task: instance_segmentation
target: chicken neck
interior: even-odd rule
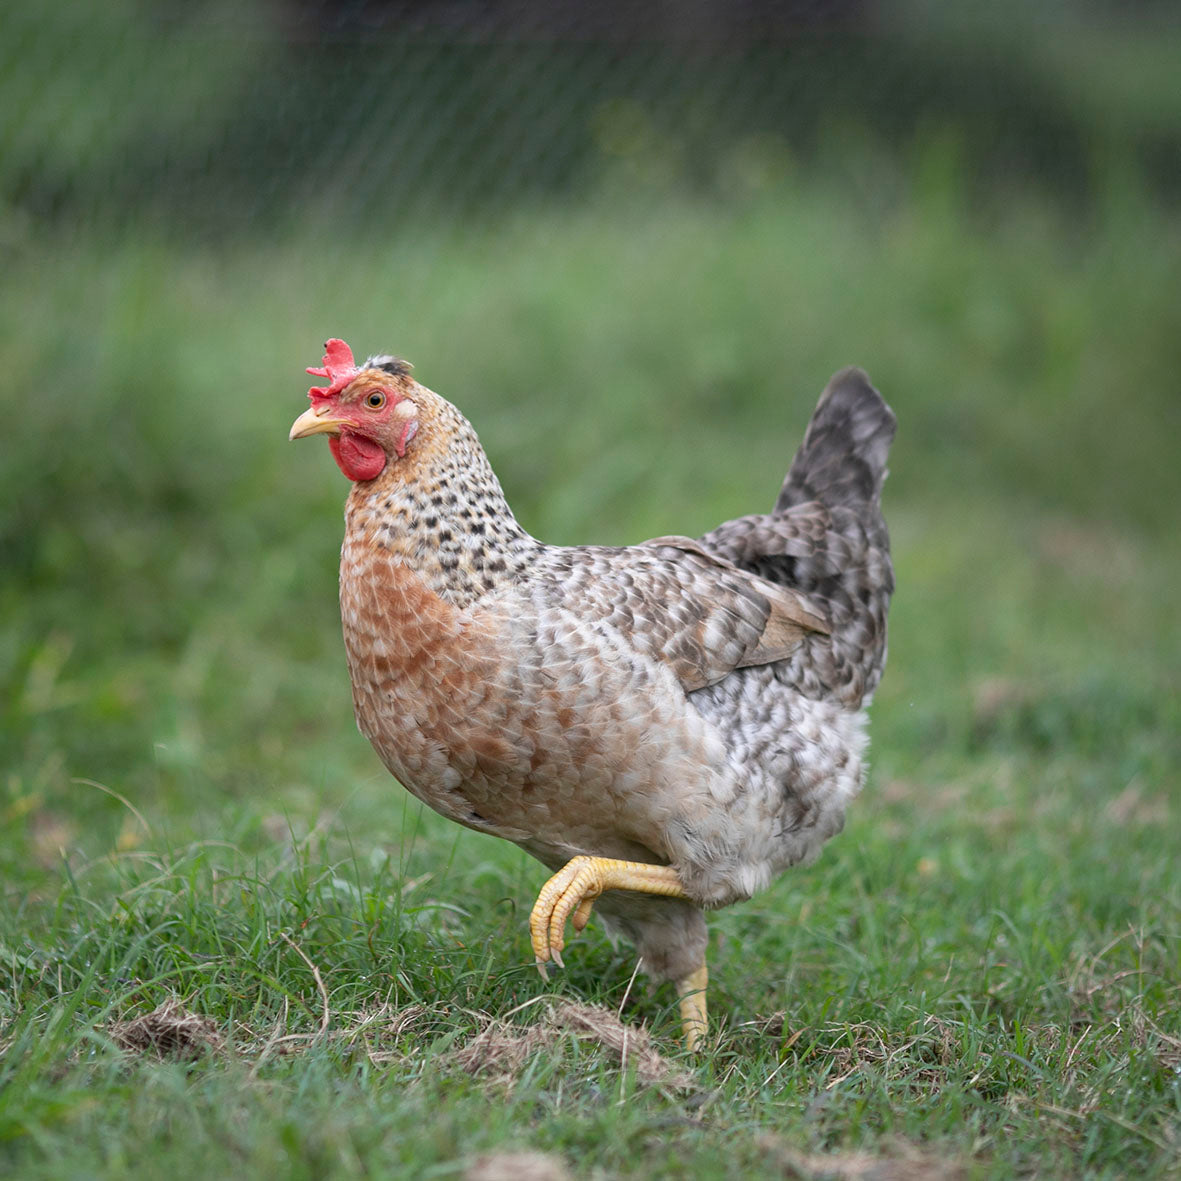
[[[472,427],[454,407],[439,398],[424,421],[413,459],[392,461],[376,479],[355,485],[346,505],[346,550],[355,545],[376,547],[403,561],[437,595],[461,610],[501,585],[520,576],[546,547],[519,525]]]

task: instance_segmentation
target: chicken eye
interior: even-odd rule
[[[385,405],[386,397],[384,393],[375,390],[366,397],[366,404],[373,409],[379,409]]]

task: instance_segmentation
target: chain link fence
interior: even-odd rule
[[[1113,159],[1170,203],[1181,193],[1181,89],[1174,85],[1181,41],[1166,5],[1000,5],[975,14],[880,0],[701,0],[680,4],[430,0],[426,3],[296,0],[250,5],[8,0],[0,27],[0,215],[64,228],[161,221],[183,232],[217,229],[264,233],[311,206],[348,219],[477,218],[543,201],[580,201],[597,194],[686,192],[722,201],[758,192],[816,168],[842,173],[880,196],[905,180],[915,144],[941,137],[954,143],[964,183],[983,195],[998,182],[1036,185],[1083,206],[1102,189]]]

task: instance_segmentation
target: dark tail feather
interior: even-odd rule
[[[877,504],[885,477],[888,451],[896,429],[896,417],[861,369],[847,368],[834,375],[821,396],[800,447],[792,463],[775,506],[776,513],[808,501],[818,501],[832,507],[843,505]]]

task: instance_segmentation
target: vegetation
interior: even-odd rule
[[[15,0],[0,49],[0,415],[7,435],[0,479],[0,1174],[24,1177],[495,1176],[481,1156],[530,1149],[576,1176],[1162,1177],[1181,1173],[1181,618],[1181,468],[1181,221],[1177,215],[1177,27],[1161,6],[1000,5],[979,13],[905,0],[766,44],[750,29],[711,57],[635,35],[546,41],[530,5],[508,6],[500,41],[449,29],[456,6],[435,6],[411,38],[374,52],[384,6],[37,4]],[[340,334],[360,353],[396,350],[473,419],[523,524],[550,542],[622,542],[692,532],[771,503],[822,384],[842,364],[864,365],[900,416],[886,500],[899,577],[866,791],[819,862],[711,919],[711,1038],[696,1056],[680,1050],[675,998],[634,979],[631,953],[589,926],[546,985],[531,966],[525,919],[545,872],[513,847],[452,827],[400,790],[353,727],[334,591],[345,485],[323,446],[285,442],[326,336]]]
[[[783,180],[733,201],[601,202],[458,230],[446,225],[354,230],[310,216],[267,238],[218,248],[170,234],[8,233],[0,321],[7,451],[0,472],[0,817],[0,1169],[22,1177],[463,1175],[482,1152],[527,1148],[554,1154],[578,1176],[843,1175],[872,1158],[910,1175],[1163,1176],[1177,1169],[1181,1139],[1180,625],[1177,438],[1181,437],[1181,230],[1173,216],[1129,185],[1085,213],[1014,194],[1001,215],[968,211],[955,144],[936,137],[917,148],[907,182],[880,204],[835,179]],[[633,961],[591,925],[547,987],[531,967],[524,920],[544,871],[518,851],[426,814],[388,777],[352,724],[334,597],[343,482],[323,448],[285,443],[323,339],[339,333],[361,352],[395,349],[474,420],[524,524],[546,540],[620,542],[704,528],[770,502],[822,382],[841,364],[862,363],[897,410],[901,427],[885,496],[899,570],[889,666],[873,712],[871,781],[821,861],[712,919],[712,1040],[692,1059],[678,1049],[674,998],[632,982]],[[595,1040],[560,1028],[510,1068],[483,1070],[463,1053],[495,1017],[532,1029],[562,998],[595,1002],[652,1031],[669,1073],[652,1077]],[[175,998],[195,1017],[158,1052],[125,1025]]]

